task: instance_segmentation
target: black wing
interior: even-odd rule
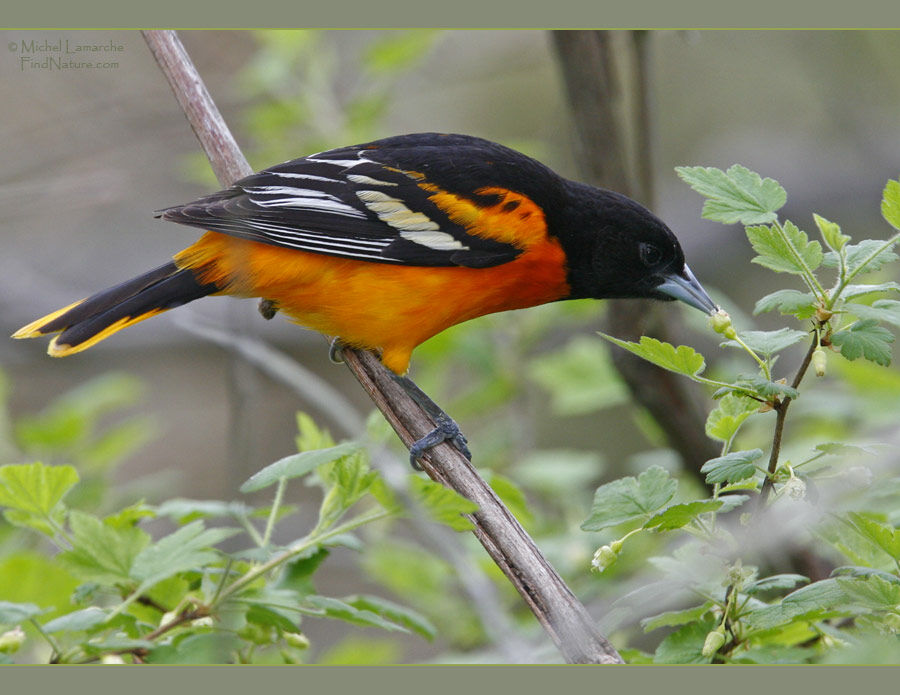
[[[481,236],[455,221],[430,198],[445,172],[452,178],[473,177],[471,191],[485,184],[478,180],[480,163],[486,159],[496,175],[492,147],[528,162],[538,163],[491,142],[465,136],[424,134],[405,136],[327,151],[276,165],[238,181],[232,187],[182,206],[160,210],[157,215],[164,219],[277,246],[368,261],[424,266],[488,267],[510,261],[523,251],[517,246]],[[466,199],[477,204],[489,205],[474,193]]]

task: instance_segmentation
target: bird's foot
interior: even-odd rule
[[[267,320],[271,320],[277,313],[279,309],[277,304],[274,300],[264,299],[260,299],[257,308],[262,317]]]
[[[344,364],[343,352],[345,345],[339,337],[335,337],[330,343],[328,355],[330,361],[335,364]]]
[[[444,413],[435,416],[435,428],[411,445],[409,451],[409,458],[411,466],[416,470],[424,470],[419,462],[426,451],[444,442],[448,442],[456,448],[467,460],[471,461],[472,456],[467,444],[467,440],[456,423]]]

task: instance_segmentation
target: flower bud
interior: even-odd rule
[[[725,635],[723,626],[719,626],[717,629],[710,632],[706,636],[702,650],[702,656],[709,658],[713,656],[725,643]]]
[[[592,569],[597,572],[601,573],[616,563],[618,554],[620,552],[622,545],[621,541],[616,541],[609,545],[605,545],[598,549],[595,553],[592,560]]]
[[[806,483],[802,480],[792,475],[785,483],[784,487],[787,494],[794,500],[802,500],[806,494]]]
[[[287,644],[292,647],[298,649],[306,649],[311,645],[309,640],[303,633],[297,633],[285,632],[283,636]]]
[[[0,653],[15,653],[21,647],[24,642],[26,637],[25,633],[20,626],[16,627],[0,635]]]
[[[812,363],[817,377],[825,376],[827,356],[825,351],[821,347],[817,347],[812,354]]]
[[[101,663],[107,665],[124,665],[125,663],[124,659],[120,655],[116,654],[106,654],[100,657]]]
[[[729,339],[735,339],[737,336],[736,332],[732,325],[731,319],[728,313],[719,308],[710,318],[710,325],[715,332],[720,334]]]

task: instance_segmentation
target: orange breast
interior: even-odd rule
[[[178,266],[193,268],[203,282],[214,282],[223,287],[222,293],[246,297],[262,297],[277,302],[278,308],[300,324],[340,339],[356,348],[381,349],[384,364],[397,373],[405,373],[414,347],[452,325],[489,313],[532,306],[562,298],[568,294],[563,251],[556,240],[545,238],[534,243],[512,262],[489,268],[416,267],[332,257],[244,240],[208,231],[199,241],[174,257]]]

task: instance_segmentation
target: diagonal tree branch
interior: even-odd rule
[[[554,569],[543,557],[532,540],[491,489],[459,452],[448,444],[442,444],[430,450],[422,464],[429,476],[474,501],[480,509],[471,516],[476,536],[517,590],[569,663],[622,663],[622,659],[610,643],[597,631],[594,621]],[[174,31],[144,31],[144,36],[200,141],[221,184],[225,186],[252,172]],[[376,357],[368,352],[346,349],[344,353],[345,362],[406,445],[430,431],[434,426],[422,410],[395,381]]]

